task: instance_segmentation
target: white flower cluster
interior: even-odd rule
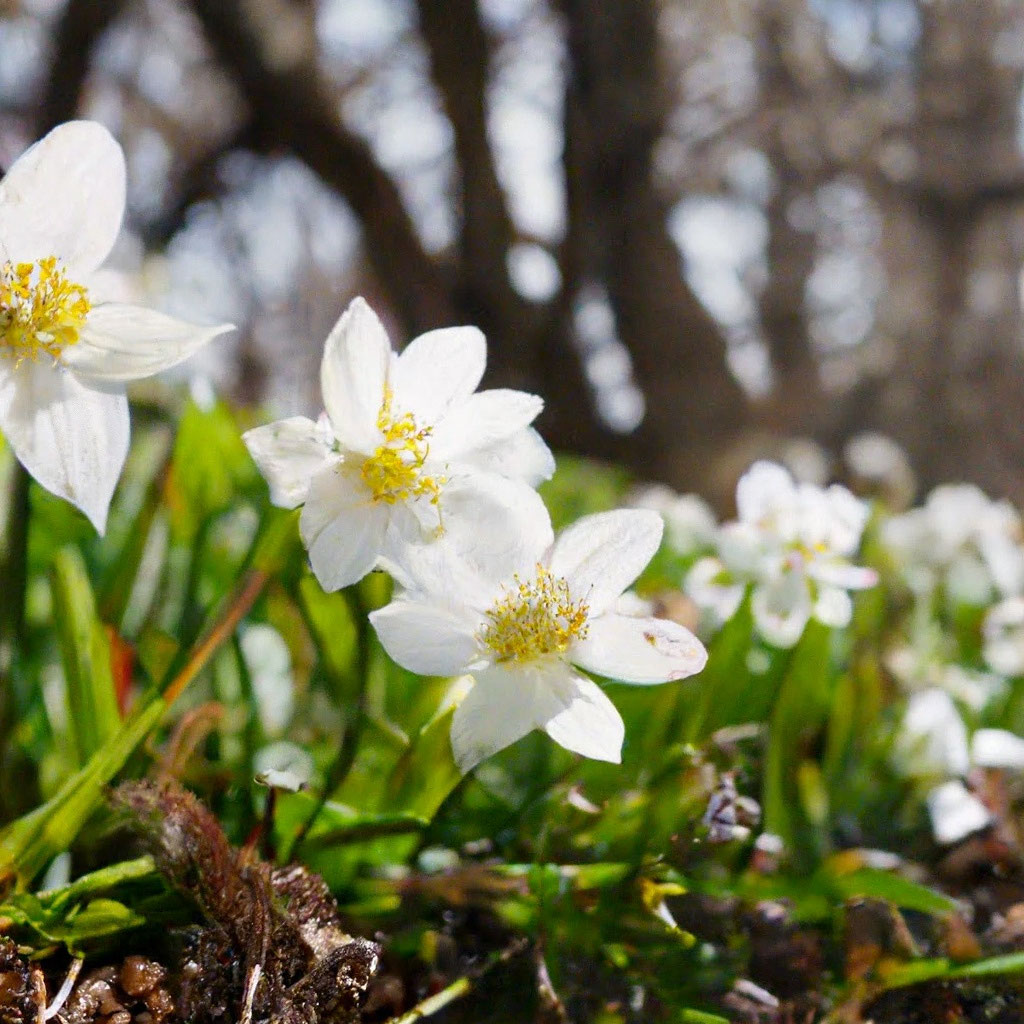
[[[539,397],[510,390],[476,391],[485,369],[486,341],[474,327],[430,331],[396,355],[377,316],[356,298],[327,339],[320,373],[325,413],[317,422],[299,416],[250,431],[244,437],[279,506],[301,509],[300,530],[316,577],[327,591],[354,584],[373,569],[386,568],[402,587],[396,600],[372,619],[394,659],[417,673],[472,676],[476,684],[455,711],[451,741],[463,771],[537,727],[581,755],[618,762],[625,730],[618,712],[598,684],[575,667],[642,685],[692,676],[703,667],[707,653],[692,634],[673,622],[622,613],[617,601],[655,553],[662,537],[662,519],[652,511],[626,510],[582,519],[555,541],[548,513],[534,487],[554,472],[552,454],[531,425],[543,407]],[[127,452],[129,428],[125,383],[173,366],[229,326],[198,328],[149,310],[103,300],[96,272],[119,233],[125,202],[125,164],[121,149],[105,129],[92,122],[73,122],[57,128],[20,158],[0,184],[0,428],[20,462],[39,483],[82,509],[101,533]]]
[[[921,506],[888,520],[883,526],[882,539],[911,589],[925,595],[942,585],[954,602],[981,606],[989,603],[995,595],[1006,597],[1024,594],[1024,531],[1019,514],[1007,501],[992,501],[978,488],[969,484],[949,484],[936,487]]]
[[[555,540],[548,512],[533,487],[553,472],[552,454],[530,425],[542,408],[539,397],[508,390],[476,391],[485,369],[486,344],[479,331],[469,326],[429,332],[394,354],[381,322],[363,300],[356,298],[327,339],[321,373],[326,418],[284,420],[246,432],[244,439],[270,486],[273,502],[289,509],[302,505],[300,528],[316,578],[328,591],[351,585],[375,568],[387,568],[401,587],[393,602],[370,616],[383,645],[395,661],[420,675],[471,676],[473,685],[454,713],[451,745],[463,772],[532,730],[541,729],[567,749],[604,761],[620,761],[624,730],[622,718],[602,689],[576,667],[625,682],[651,684],[685,678],[701,670],[707,654],[691,632],[669,620],[622,614],[616,603],[659,548],[664,525],[655,512],[635,509],[584,517]]]
[[[968,740],[968,730],[954,702],[946,692],[938,689],[927,689],[914,694],[908,703],[897,745],[897,759],[905,774],[934,782],[926,800],[936,842],[952,844],[989,825],[993,820],[992,814],[982,801],[967,786],[964,781],[974,769],[999,769],[1017,772],[1024,772],[1024,739],[1007,730],[990,728],[976,729]]]
[[[878,581],[875,571],[851,563],[870,513],[868,506],[839,484],[826,488],[795,482],[787,470],[775,463],[756,462],[740,480],[737,490],[737,520],[720,526],[715,537],[716,554],[699,559],[688,573],[684,588],[693,600],[722,623],[733,617],[750,586],[752,615],[758,631],[766,641],[783,648],[795,645],[811,617],[829,626],[844,627],[853,615],[849,592],[871,587]]]

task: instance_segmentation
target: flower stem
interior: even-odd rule
[[[230,637],[261,594],[269,579],[269,574],[261,569],[253,569],[246,573],[238,587],[217,619],[201,640],[193,649],[185,663],[166,686],[163,696],[168,708],[185,688],[206,665],[224,642]]]
[[[459,978],[440,991],[424,1000],[405,1013],[389,1019],[385,1024],[414,1024],[437,1013],[472,992],[476,982],[492,969],[520,954],[527,948],[528,944],[525,940],[516,940],[510,946],[489,958],[481,967],[469,974]]]
[[[312,812],[299,829],[290,847],[289,858],[293,860],[308,837],[309,833],[330,797],[342,784],[353,766],[366,713],[368,678],[370,671],[372,635],[367,616],[368,610],[360,594],[357,585],[346,589],[345,593],[356,628],[356,670],[358,681],[357,699],[346,721],[336,754],[328,769],[323,790]]]
[[[9,735],[17,719],[17,691],[14,682],[14,668],[19,650],[24,647],[24,625],[30,510],[29,499],[31,478],[19,462],[15,462],[10,483],[10,501],[5,528],[6,541],[3,566],[3,585],[0,589],[0,761],[6,755]]]
[[[4,564],[4,584],[0,594],[0,638],[15,646],[23,640],[30,511],[29,498],[31,477],[19,462],[15,462],[11,479],[10,498],[6,528],[6,540]]]

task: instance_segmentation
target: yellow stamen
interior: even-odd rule
[[[67,279],[64,269],[58,265],[55,256],[32,262],[0,265],[0,356],[13,360],[16,367],[25,360],[37,361],[43,354],[58,363],[64,348],[77,343],[91,305],[86,288]]]
[[[392,411],[393,393],[390,387],[386,387],[382,404],[377,419],[377,426],[383,435],[383,441],[361,467],[361,478],[371,493],[374,501],[392,504],[426,496],[435,507],[439,504],[442,489],[447,480],[445,476],[430,476],[423,473],[423,468],[429,454],[429,437],[432,432],[432,427],[419,427],[410,412],[396,416]]]
[[[478,636],[479,640],[493,651],[498,662],[517,661],[522,662],[548,655],[565,653],[573,641],[583,639],[587,634],[588,605],[583,601],[573,602],[566,579],[553,576],[549,570],[538,564],[535,581],[523,581],[516,575],[514,588],[508,589],[486,614],[488,621]]]

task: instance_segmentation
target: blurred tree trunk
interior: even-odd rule
[[[1020,307],[1014,275],[994,301],[977,297],[979,240],[989,221],[999,222],[1024,200],[1024,174],[1017,139],[1017,114],[1021,83],[1019,70],[993,67],[993,46],[1006,25],[1005,13],[989,3],[958,5],[920,5],[922,29],[916,68],[917,112],[911,135],[919,169],[910,182],[877,192],[884,211],[882,249],[889,283],[880,332],[890,350],[880,370],[864,381],[844,414],[829,425],[833,438],[870,425],[888,432],[906,447],[924,486],[966,476],[994,493],[1009,493],[1024,500],[1024,437],[1018,413],[1024,403],[1024,351],[1021,344]]]
[[[635,377],[646,399],[646,415],[639,429],[620,446],[632,455],[625,461],[648,476],[667,480],[678,486],[707,488],[716,456],[733,444],[746,425],[748,402],[728,367],[723,335],[682,277],[681,253],[667,231],[668,208],[653,179],[652,152],[663,131],[667,100],[659,58],[656,4],[651,0],[625,0],[611,5],[600,0],[563,0],[570,63],[566,107],[566,174],[569,193],[568,284],[570,288],[593,278],[605,284],[616,315],[618,331],[632,358]]]

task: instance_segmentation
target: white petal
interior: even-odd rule
[[[318,424],[304,417],[293,417],[246,431],[242,438],[254,460],[269,484],[272,504],[285,508],[294,508],[306,501],[312,477],[335,458],[330,447],[330,434],[326,437]]]
[[[800,639],[811,613],[811,602],[806,578],[797,573],[789,573],[754,588],[751,599],[751,609],[756,628],[769,643],[781,648],[791,648]]]
[[[451,545],[485,577],[496,581],[506,579],[515,573],[534,567],[552,543],[553,533],[549,513],[540,496],[528,485],[496,474],[476,473],[471,476],[453,479],[445,488],[442,497],[444,524],[443,542]]]
[[[362,298],[355,298],[341,317],[327,339],[321,367],[321,384],[324,404],[338,440],[349,449],[370,455],[379,441],[380,433],[376,424],[383,400],[391,354],[390,344],[381,321]]]
[[[550,546],[553,535],[549,514],[539,495],[528,485],[493,474],[479,473],[450,480],[442,490],[440,508],[442,531],[438,536],[438,508],[424,499],[405,507],[395,506],[385,552],[404,585],[435,594],[449,592],[452,579],[480,581],[469,586],[474,598],[485,593],[489,602],[500,582],[510,580],[515,573],[531,572]]]
[[[621,762],[621,749],[624,736],[624,723],[618,711],[601,688],[591,680],[560,666],[558,670],[547,673],[538,685],[537,711],[547,718],[540,724],[550,737],[568,750],[594,759],[616,763]]]
[[[504,476],[521,480],[533,487],[551,478],[555,470],[555,460],[549,448],[535,429],[528,427],[505,439],[460,455],[459,464],[490,472],[497,472]]]
[[[711,611],[719,624],[724,624],[736,614],[742,602],[746,587],[744,583],[727,582],[733,578],[718,558],[710,556],[700,559],[694,564],[685,578],[683,587],[686,594],[700,607]]]
[[[824,585],[850,590],[859,590],[871,588],[878,583],[878,574],[874,569],[852,565],[842,560],[827,558],[812,558],[807,568],[808,575]]]
[[[914,693],[908,701],[899,741],[899,749],[906,771],[913,775],[931,775],[935,774],[964,775],[969,769],[969,753],[966,728],[958,710],[948,694],[936,687]]]
[[[973,735],[971,745],[971,759],[973,764],[980,767],[1003,768],[1017,770],[1024,770],[1024,739],[1008,731],[1000,729],[979,729]]]
[[[569,656],[575,664],[609,678],[633,683],[650,684],[682,679],[701,671],[707,661],[707,651],[691,632],[673,621],[650,617],[643,618],[614,614],[606,614],[588,622],[588,636],[573,646]]]
[[[436,421],[431,439],[431,451],[434,458],[458,461],[467,455],[481,449],[488,449],[528,427],[543,409],[543,401],[537,396],[516,390],[497,389],[475,393],[453,408],[443,419]]]
[[[451,729],[451,742],[455,761],[463,773],[468,772],[483,760],[510,745],[537,727],[537,719],[534,706],[536,687],[533,679],[501,668],[496,668],[476,674],[476,682],[454,711]]]
[[[782,466],[766,461],[758,461],[751,466],[738,482],[736,500],[739,519],[744,522],[773,529],[785,523],[787,535],[791,525],[790,521],[797,511],[798,503],[797,488],[789,472]]]
[[[383,549],[388,517],[388,506],[370,502],[364,491],[352,484],[347,473],[340,470],[339,464],[330,464],[313,477],[300,518],[300,533],[308,551],[312,569],[323,590],[333,591],[357,582],[375,567]]]
[[[65,361],[80,376],[100,382],[125,382],[148,377],[179,364],[212,339],[233,329],[232,325],[197,326],[159,312],[142,307],[108,302],[93,308],[88,315],[78,342],[64,350]]]
[[[434,425],[452,409],[464,402],[473,394],[483,375],[486,359],[486,343],[483,335],[477,328],[466,326],[440,329],[428,332],[411,341],[400,354],[394,367],[392,380],[397,404],[403,411],[411,412],[420,424]]]
[[[991,815],[983,803],[970,793],[961,781],[949,781],[932,790],[927,797],[927,804],[936,841],[943,845],[955,843],[984,828],[991,822]]]
[[[95,271],[107,256],[119,232],[125,204],[125,164],[121,148],[106,129],[93,121],[73,121],[58,126],[17,159],[0,185],[0,258],[16,262],[31,262],[53,256],[68,267],[70,278]]]
[[[130,428],[127,400],[123,393],[95,390],[78,381],[73,374],[46,361],[22,364],[17,370],[7,368],[11,365],[0,359],[0,427],[22,465],[43,487],[72,503],[87,516],[101,535],[105,530],[108,508],[127,454]]]
[[[657,551],[663,533],[663,520],[659,514],[650,510],[634,509],[619,509],[582,518],[562,532],[555,542],[549,561],[549,567],[554,576],[567,578],[571,594],[587,602],[591,616],[600,615],[637,578]]]
[[[845,590],[834,587],[822,587],[819,592],[813,608],[813,617],[823,624],[832,628],[845,628],[851,621],[853,608],[851,599]]]
[[[399,598],[368,616],[381,642],[390,657],[402,667],[423,676],[453,676],[465,672],[478,659],[479,649],[475,634],[481,622],[470,610],[448,607],[441,603]]]

